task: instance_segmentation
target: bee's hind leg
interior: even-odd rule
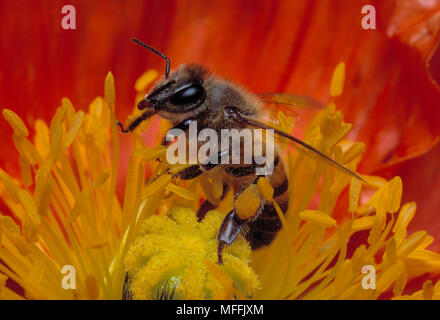
[[[223,258],[222,253],[224,246],[232,243],[240,232],[246,221],[240,219],[236,214],[234,209],[226,216],[220,228],[217,239],[218,239],[218,263],[223,265]]]

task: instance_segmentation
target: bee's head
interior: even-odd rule
[[[207,73],[206,69],[199,65],[193,64],[188,65],[184,65],[157,84],[145,98],[139,102],[138,107],[141,110],[151,108],[158,112],[163,111],[164,113],[181,114],[190,112],[197,108],[205,101],[206,93],[204,82]]]
[[[170,75],[169,73],[170,67],[170,61],[167,56],[150,46],[138,40],[133,38],[133,41],[146,48],[166,60],[165,76],[163,80],[158,83],[145,98],[138,103],[138,110],[150,109],[150,116],[158,112],[164,115],[182,115],[192,111],[202,104],[205,100],[206,96],[206,91],[204,85],[204,80],[208,71],[201,66],[195,64],[183,65],[177,70]]]

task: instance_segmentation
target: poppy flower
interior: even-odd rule
[[[134,275],[129,286],[137,297],[223,298],[240,297],[304,299],[408,297],[411,280],[423,275],[438,276],[440,260],[437,250],[439,223],[431,216],[440,206],[433,192],[440,181],[438,162],[440,53],[438,49],[440,5],[438,1],[372,2],[376,10],[377,30],[366,30],[361,27],[363,1],[227,2],[132,2],[125,4],[114,2],[73,3],[77,12],[77,30],[63,30],[60,26],[62,3],[38,5],[30,2],[0,3],[3,25],[0,58],[2,106],[13,110],[4,110],[0,130],[5,137],[13,129],[13,143],[2,138],[4,153],[0,156],[2,189],[0,292],[2,298],[121,298],[126,271]],[[200,197],[213,197],[202,184],[219,187],[213,177],[192,182],[184,188],[177,182],[172,182],[163,164],[151,165],[151,155],[162,156],[164,151],[155,146],[165,127],[146,124],[148,136],[136,132],[128,137],[118,137],[115,121],[132,113],[134,103],[147,89],[156,71],[143,72],[148,69],[163,70],[160,59],[131,45],[126,39],[134,36],[151,44],[170,56],[173,66],[195,60],[208,66],[213,72],[242,84],[254,92],[288,92],[307,95],[332,103],[311,122],[304,136],[307,141],[326,150],[365,178],[364,185],[298,153],[288,153],[290,205],[281,232],[270,247],[250,253],[244,240],[228,252],[231,265],[218,266],[213,259],[212,247],[194,251],[204,234],[188,237],[186,228],[178,228],[182,203],[196,211]],[[149,259],[149,240],[171,230],[180,230],[173,240],[192,239],[186,251],[196,254],[197,265],[184,261],[151,278],[155,258],[168,263],[175,252],[163,246],[163,255]],[[60,286],[63,276],[60,271],[65,264],[77,267],[78,283],[76,290],[65,290]],[[419,283],[412,298],[438,298],[439,286],[434,279]],[[362,267],[372,265],[377,272],[376,290],[365,290],[362,286]],[[342,86],[341,74],[333,71],[340,61],[345,61],[347,69],[343,95],[331,95],[330,86]],[[148,162],[151,178],[144,186],[143,163]],[[105,98],[92,99],[101,92],[105,77]],[[210,215],[214,218],[227,209],[226,204]],[[213,231],[216,218],[206,222]],[[350,134],[344,121],[354,124]],[[147,280],[149,291],[135,290],[144,286]],[[416,185],[428,186],[424,194]],[[204,272],[198,279],[194,267]],[[137,92],[131,89],[138,76]],[[58,101],[63,95],[62,105],[57,109]],[[318,203],[314,210],[308,205]],[[185,211],[188,220],[192,212]]]

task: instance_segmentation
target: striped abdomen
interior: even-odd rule
[[[253,249],[257,249],[263,246],[267,246],[272,242],[282,226],[281,221],[272,203],[266,202],[262,199],[263,202],[260,210],[252,221],[247,224],[247,232],[246,237]],[[274,163],[274,169],[272,175],[266,176],[274,190],[273,198],[280,207],[284,214],[287,210],[288,202],[288,182],[282,161],[276,155]],[[251,166],[236,167],[230,169],[226,168],[225,171],[230,178],[226,180],[232,187],[236,196],[252,183],[256,183],[260,177],[255,175],[255,167]]]

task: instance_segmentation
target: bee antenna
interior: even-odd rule
[[[161,57],[166,60],[165,78],[168,78],[170,66],[170,60],[167,56],[150,46],[146,44],[135,38],[131,38],[131,40],[135,42],[145,48],[160,56]]]

